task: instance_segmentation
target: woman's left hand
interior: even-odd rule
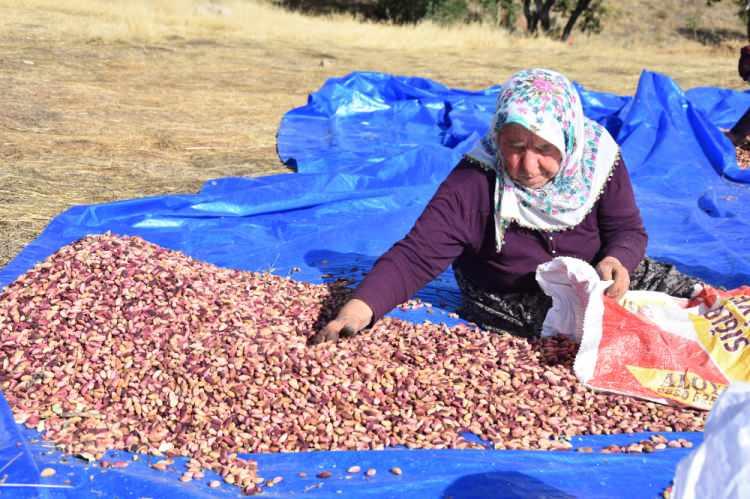
[[[608,287],[606,291],[606,295],[616,300],[620,299],[628,289],[630,284],[630,279],[628,271],[617,258],[611,256],[607,256],[600,261],[596,266],[597,271],[602,280],[614,280],[613,284]]]

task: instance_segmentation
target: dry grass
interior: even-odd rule
[[[676,0],[653,2],[629,0],[613,10],[612,19],[631,28],[592,38],[575,37],[572,44],[514,36],[481,25],[448,29],[426,23],[415,28],[362,24],[349,17],[307,18],[255,2],[222,2],[221,9],[185,0],[132,0],[125,2],[70,0],[0,1],[0,261],[0,267],[38,234],[53,216],[72,205],[109,201],[162,193],[195,191],[208,178],[286,171],[275,155],[275,133],[283,113],[304,103],[308,93],[318,88],[326,79],[360,69],[429,77],[458,88],[482,88],[500,81],[511,72],[530,65],[554,68],[594,89],[631,94],[643,68],[669,73],[683,86],[711,85],[739,88],[741,83],[735,74],[736,50],[742,42],[732,38],[710,47],[676,35],[666,20],[650,28],[646,21],[657,17],[643,14],[641,22],[628,13],[622,21],[624,4],[651,4],[643,8],[668,9]],[[700,21],[731,33],[743,29],[725,9],[710,12],[719,18]],[[632,27],[640,22],[644,32]]]
[[[741,43],[746,30],[736,15],[736,8],[733,2],[726,0],[711,8],[707,8],[705,0],[621,0],[607,2],[609,13],[606,25],[606,37],[634,47],[681,47],[685,39],[716,43],[726,40],[736,43]]]

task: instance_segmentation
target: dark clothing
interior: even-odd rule
[[[373,321],[377,320],[394,307],[405,301],[450,265],[476,286],[488,292],[500,294],[537,292],[539,288],[535,280],[536,266],[559,256],[573,256],[595,264],[606,256],[615,256],[631,273],[644,257],[647,240],[626,167],[618,156],[609,180],[591,211],[580,224],[568,230],[556,232],[544,232],[522,228],[513,222],[506,230],[501,253],[496,250],[493,201],[494,197],[495,174],[482,169],[465,157],[441,185],[409,233],[380,258],[352,297],[365,301],[374,312]]]
[[[750,134],[750,108],[743,115],[735,124],[730,131],[730,138],[735,146],[742,145],[746,143]],[[738,71],[741,78],[747,82],[750,82],[750,44],[741,48],[738,64]]]
[[[540,290],[526,293],[495,294],[477,287],[457,269],[455,275],[462,294],[463,305],[459,313],[465,319],[472,322],[489,331],[503,331],[526,337],[535,337],[540,335],[547,312],[552,305],[552,299]],[[692,296],[696,284],[701,284],[701,281],[685,275],[676,270],[674,266],[645,258],[630,275],[630,290],[646,290],[664,292],[673,296],[688,298]]]
[[[738,62],[738,72],[741,78],[746,81],[750,81],[750,45],[745,45],[740,50],[740,56]]]

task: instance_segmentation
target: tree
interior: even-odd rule
[[[551,28],[550,13],[551,8],[555,5],[555,0],[534,0],[534,9],[531,5],[531,0],[523,0],[523,10],[527,25],[527,31],[532,34],[537,32],[538,23],[541,22],[544,33],[549,32]]]
[[[602,20],[605,10],[602,0],[495,0],[494,3],[513,15],[518,7],[517,2],[521,4],[521,8],[526,21],[526,29],[528,33],[535,34],[541,32],[548,36],[558,37],[563,41],[568,40],[578,21],[582,21],[579,26],[582,31],[598,33],[602,28]],[[562,29],[558,23],[558,16],[562,24]],[[482,4],[490,3],[486,0]]]
[[[375,16],[383,20],[387,20],[397,24],[412,24],[416,23],[425,17],[434,8],[435,0],[377,0],[375,10]]]
[[[583,16],[580,29],[585,32],[600,32],[602,28],[601,20],[605,10],[602,0],[534,0],[534,6],[530,0],[523,0],[523,10],[527,23],[527,32],[536,33],[540,24],[542,32],[551,36],[559,36],[562,41],[568,40],[577,22]],[[552,11],[563,18],[567,16],[564,27],[560,30],[554,17],[552,17]]]
[[[272,0],[276,3],[291,9],[321,14],[331,11],[344,11],[355,12],[365,18],[401,24],[414,24],[427,19],[446,24],[461,22],[491,22],[512,31],[516,28],[519,12],[523,13],[526,23],[526,32],[533,34],[541,33],[546,36],[557,37],[564,41],[568,39],[576,26],[584,32],[601,32],[601,21],[604,11],[603,0]],[[716,2],[722,0],[705,0],[709,2]]]
[[[518,6],[514,0],[483,0],[483,2],[488,4],[493,3],[497,4],[495,8],[497,23],[510,31],[514,31],[518,12]]]
[[[572,10],[568,21],[563,29],[561,40],[567,40],[571,33],[577,21],[582,16],[580,27],[581,31],[586,32],[600,33],[603,28],[602,23],[602,19],[606,11],[603,4],[603,0],[578,0]]]

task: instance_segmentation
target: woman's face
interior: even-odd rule
[[[517,183],[525,187],[533,189],[541,188],[555,176],[559,170],[562,157],[560,152],[555,146],[531,132],[521,125],[515,124],[509,124],[502,127],[496,138],[497,144],[504,159],[504,166],[509,176]]]

